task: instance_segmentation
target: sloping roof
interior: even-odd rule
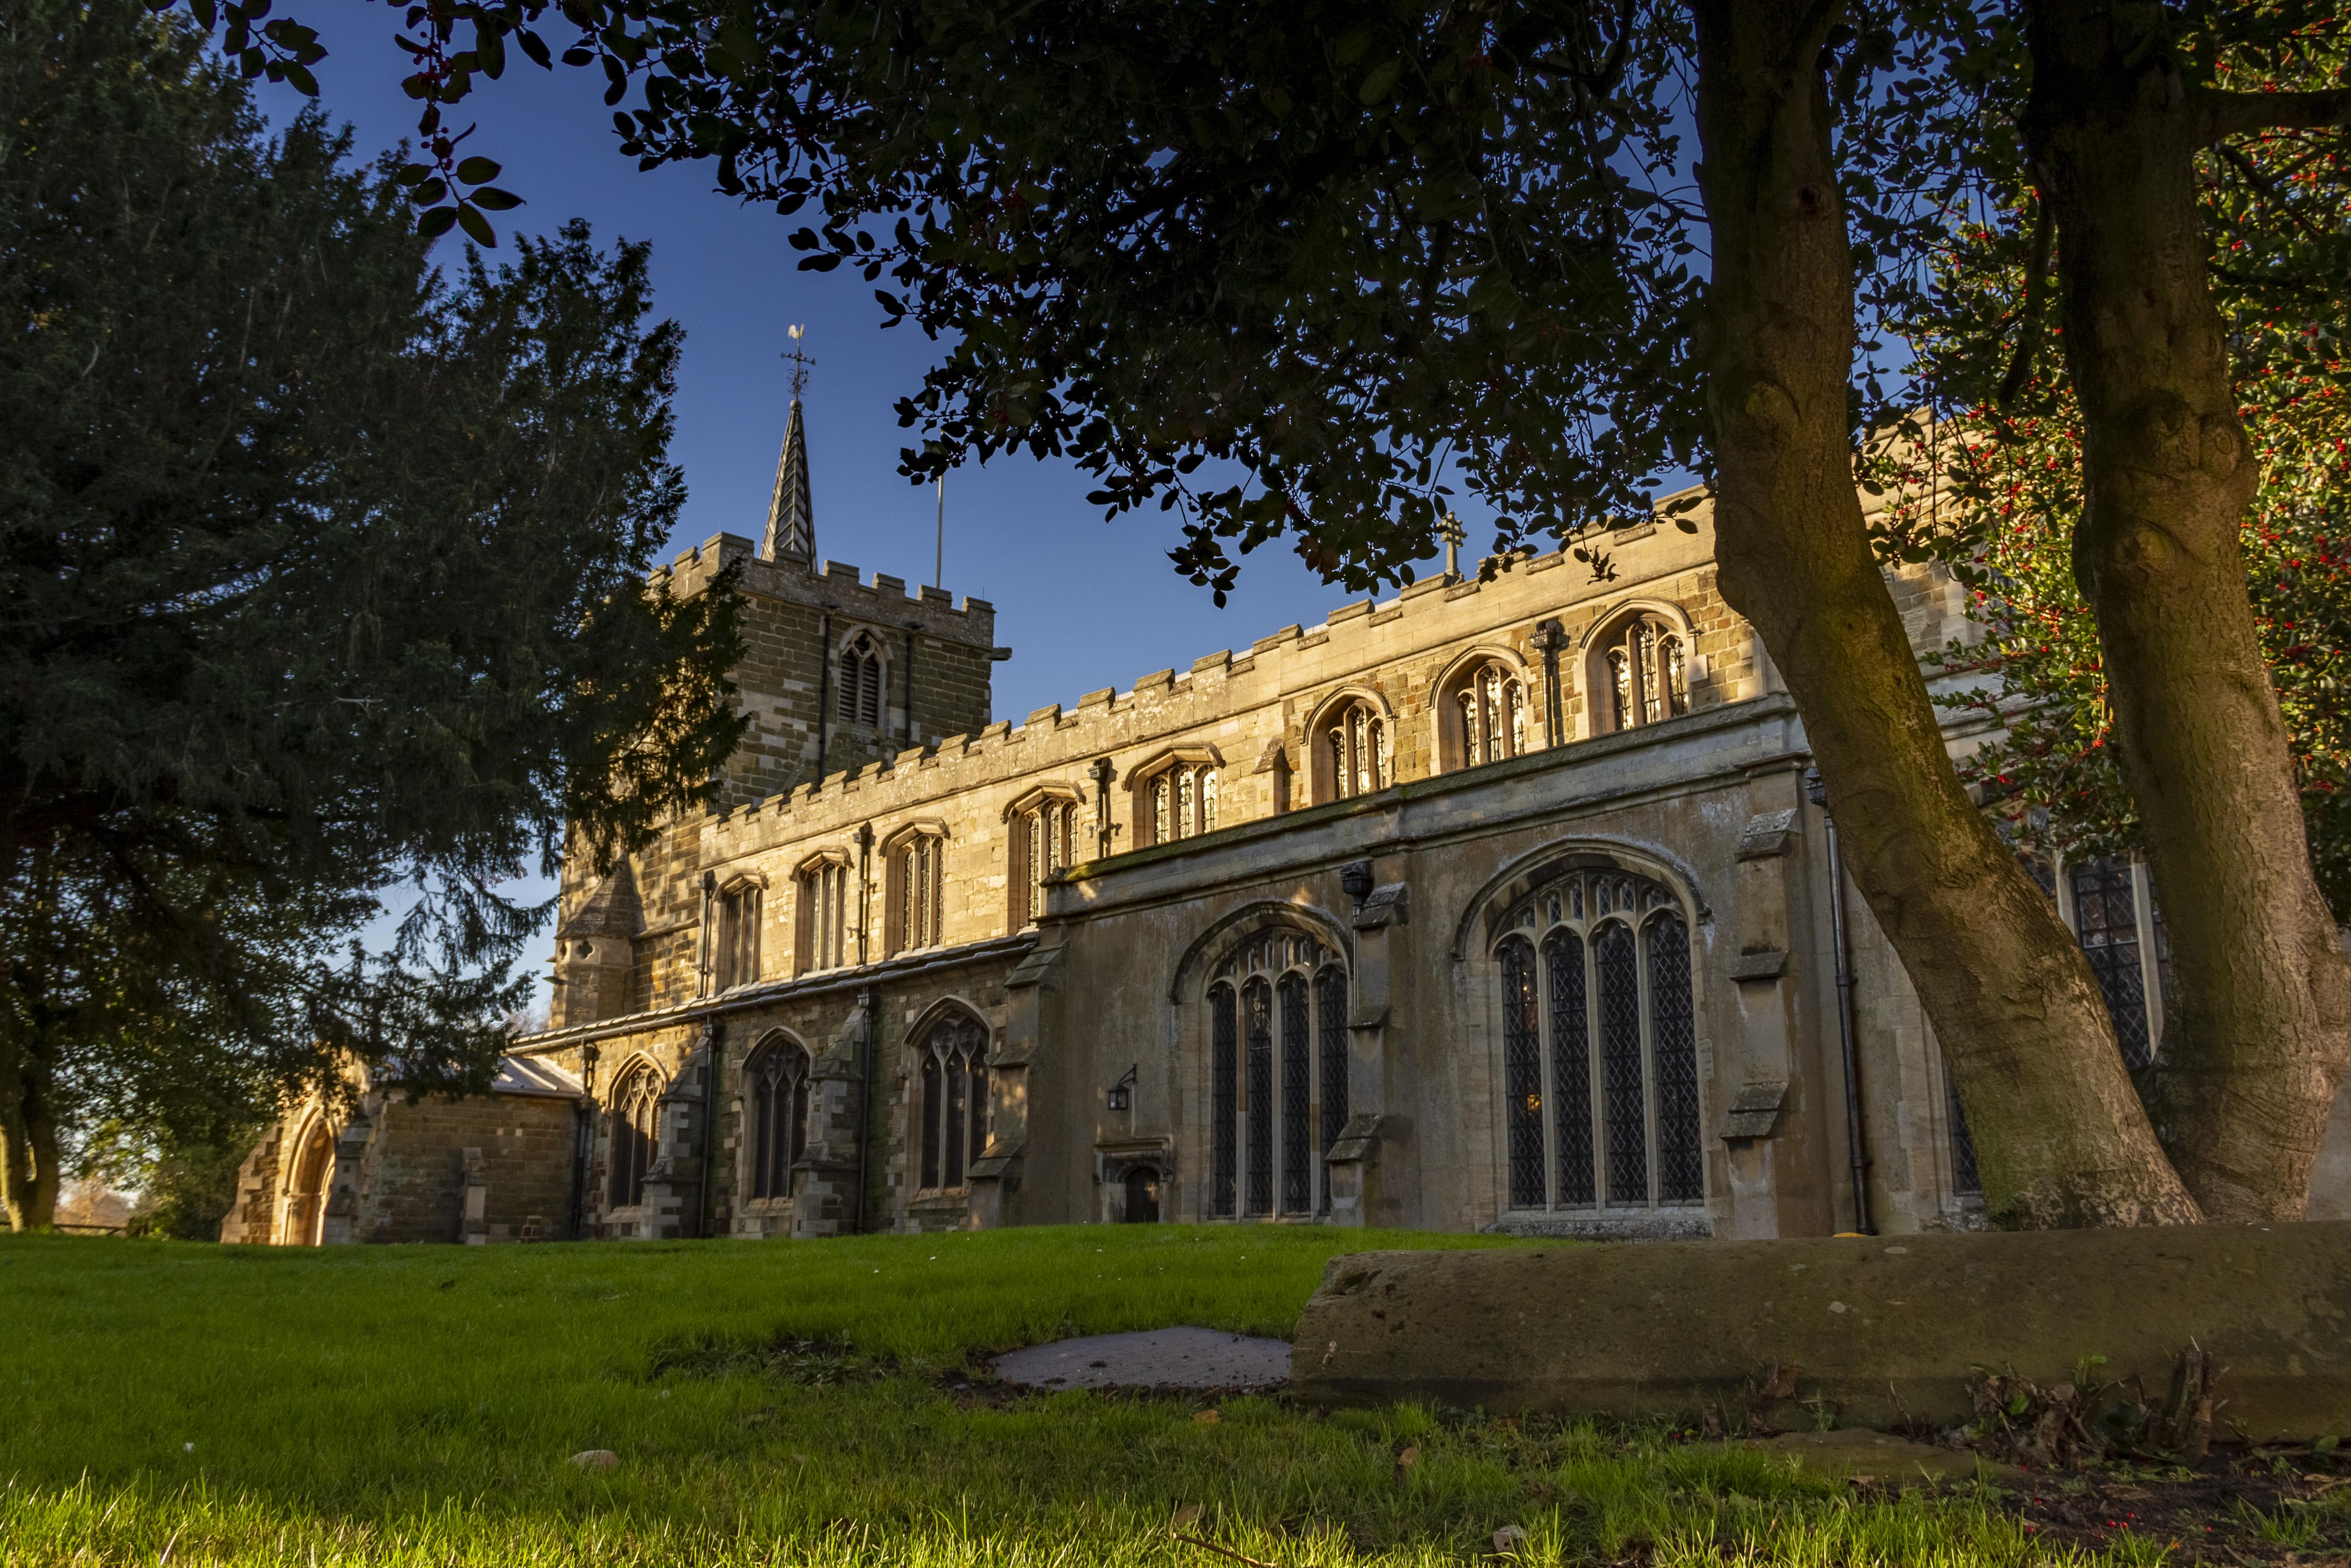
[[[790,405],[760,557],[768,560],[792,559],[810,563],[814,558],[812,502],[801,403],[796,396]]]
[[[582,1083],[549,1061],[538,1059],[509,1055],[501,1059],[499,1070],[490,1088],[493,1093],[575,1098],[584,1092]]]
[[[623,859],[557,931],[558,937],[632,936],[642,925],[640,903],[628,862]]]

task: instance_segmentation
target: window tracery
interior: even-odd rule
[[[788,1037],[776,1035],[762,1045],[748,1065],[746,1075],[752,1150],[749,1196],[760,1199],[790,1197],[792,1167],[804,1154],[810,1091],[810,1063],[807,1050]]]
[[[1209,760],[1178,760],[1148,776],[1140,786],[1148,807],[1144,820],[1150,824],[1152,844],[1172,842],[1216,831],[1218,826],[1218,771]]]
[[[1210,1058],[1210,1213],[1217,1218],[1304,1217],[1329,1212],[1328,1155],[1343,1131],[1348,1113],[1347,976],[1336,956],[1314,938],[1294,931],[1273,929],[1240,944],[1213,972],[1207,989]]]
[[[663,1091],[661,1081],[650,1066],[641,1061],[623,1078],[614,1096],[611,1115],[610,1202],[614,1207],[632,1207],[643,1202],[644,1183],[656,1149],[659,1101]]]
[[[931,830],[917,830],[903,837],[890,850],[889,926],[890,949],[893,954],[937,945],[942,939],[944,892],[945,836]]]
[[[1622,731],[1689,712],[1689,660],[1684,632],[1662,615],[1645,612],[1628,618],[1599,641],[1592,670],[1596,696],[1593,706],[1595,734]]]
[[[801,973],[841,967],[846,961],[846,938],[850,867],[844,856],[829,854],[807,864],[798,876],[797,968]]]
[[[1047,797],[1017,811],[1013,819],[1011,882],[1015,891],[1013,925],[1016,929],[1037,920],[1045,910],[1045,885],[1050,878],[1076,862],[1077,799],[1055,795]]]
[[[1387,718],[1370,701],[1358,698],[1343,704],[1326,716],[1321,735],[1332,799],[1350,799],[1376,792],[1394,784],[1392,741]]]
[[[757,883],[745,882],[724,892],[717,899],[714,968],[715,989],[723,991],[760,978],[760,927],[764,891]]]
[[[879,727],[882,719],[883,680],[883,658],[879,643],[870,632],[859,631],[844,644],[840,653],[836,712],[841,720]]]
[[[1531,747],[1528,685],[1519,672],[1499,659],[1489,659],[1456,674],[1447,685],[1445,708],[1451,731],[1448,737],[1449,765],[1467,768],[1526,754]]]
[[[970,1161],[978,1158],[986,1145],[987,1118],[987,1052],[989,1034],[987,1026],[967,1013],[956,1012],[940,1019],[925,1032],[918,1049],[921,1061],[921,1186],[927,1191],[960,1188],[967,1185]]]
[[[1521,1209],[1621,1209],[1700,1202],[1705,1186],[1689,933],[1679,902],[1663,884],[1628,872],[1575,872],[1537,889],[1512,913],[1495,951],[1501,979],[1505,1174],[1510,1207]]]

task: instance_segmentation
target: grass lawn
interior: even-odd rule
[[[0,1564],[258,1563],[484,1564],[867,1563],[1228,1568],[1232,1561],[1169,1536],[1176,1507],[1203,1504],[1197,1531],[1243,1556],[1284,1568],[1491,1559],[1498,1527],[1525,1530],[1517,1557],[1536,1562],[1997,1564],[2069,1560],[1975,1488],[1866,1496],[1762,1454],[1672,1441],[1667,1431],[1489,1419],[1411,1406],[1319,1416],[1276,1398],[1186,1400],[960,1387],[983,1354],[1077,1333],[1192,1323],[1286,1336],[1330,1255],[1364,1247],[1468,1245],[1469,1239],[1282,1228],[1040,1229],[820,1242],[284,1249],[0,1237]],[[2156,1562],[2162,1542],[2126,1535],[2105,1561]],[[584,1473],[567,1456],[595,1448],[621,1455],[617,1470]]]

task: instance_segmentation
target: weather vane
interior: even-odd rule
[[[787,329],[794,347],[778,357],[792,363],[791,388],[793,401],[799,401],[807,381],[809,371],[816,362],[805,354],[799,346],[805,330],[804,325],[794,324]]]

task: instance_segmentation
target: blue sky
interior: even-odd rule
[[[652,238],[657,309],[685,328],[674,452],[691,491],[673,552],[722,531],[760,535],[789,402],[788,326],[805,323],[804,349],[816,361],[806,399],[819,553],[915,583],[933,580],[935,500],[895,472],[904,439],[893,403],[917,386],[936,349],[911,326],[885,330],[870,287],[852,272],[799,273],[785,240],[794,223],[715,193],[706,165],[643,173],[617,152],[599,72],[559,68],[544,73],[514,53],[504,80],[483,83],[451,122],[478,127],[465,147],[504,164],[499,183],[528,204],[504,216],[500,233],[551,231],[576,215],[589,219],[600,239]],[[1323,583],[1279,546],[1249,557],[1226,608],[1176,574],[1165,553],[1181,539],[1174,515],[1154,511],[1109,522],[1083,499],[1090,484],[1071,465],[1020,455],[959,471],[947,479],[945,587],[996,604],[998,641],[1015,652],[996,672],[994,716],[1019,721],[1041,707],[1250,642],[1292,622],[1312,624],[1353,596]],[[369,0],[297,0],[287,10],[318,29],[330,54],[315,70],[330,119],[353,126],[360,155],[369,157],[413,135],[416,106],[399,90],[407,59],[392,40],[402,12]],[[291,115],[303,100],[289,89],[261,85],[263,108],[275,118]],[[541,898],[552,889],[533,880],[516,891]]]
[[[851,272],[799,273],[785,238],[796,223],[714,193],[706,165],[643,173],[617,152],[599,72],[562,68],[544,73],[514,53],[504,81],[482,83],[452,120],[479,127],[466,146],[506,165],[498,183],[528,199],[502,227],[537,233],[583,215],[601,237],[652,238],[658,309],[685,328],[674,450],[691,490],[675,549],[723,531],[760,534],[788,403],[787,327],[806,323],[805,350],[817,361],[806,400],[820,554],[916,582],[933,578],[935,500],[894,471],[905,437],[892,408],[934,361],[935,347],[911,326],[883,330],[871,286]],[[1111,524],[1083,500],[1089,483],[1070,464],[1019,455],[963,469],[946,481],[946,587],[996,604],[999,642],[1016,652],[997,672],[995,716],[1019,721],[1033,709],[1251,641],[1293,621],[1311,624],[1352,596],[1322,583],[1278,545],[1250,557],[1227,608],[1176,575],[1165,554],[1181,537],[1172,514],[1129,515]],[[290,9],[319,30],[330,54],[316,71],[329,116],[353,124],[360,152],[371,154],[413,133],[416,106],[398,90],[406,58],[392,42],[400,11],[368,0],[298,0]],[[265,88],[265,107],[281,116],[300,101],[288,89]]]

